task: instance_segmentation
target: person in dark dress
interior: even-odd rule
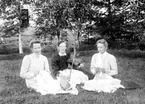
[[[68,89],[73,88],[77,85],[76,84],[84,83],[87,79],[88,81],[88,76],[86,75],[82,72],[78,70],[75,70],[73,69],[74,67],[81,68],[83,65],[82,63],[76,62],[72,59],[71,54],[66,51],[67,49],[67,42],[65,41],[60,41],[58,44],[58,52],[54,54],[53,55],[51,59],[51,63],[52,73],[53,77],[59,80],[60,82],[60,84],[64,90],[70,90]],[[72,65],[72,60],[73,62],[73,64]],[[78,63],[76,64],[74,64],[74,63]],[[73,67],[71,66],[75,66]]]
[[[52,57],[51,65],[53,70],[53,74],[56,79],[56,76],[59,76],[60,72],[58,71],[62,71],[68,68],[69,63],[70,65],[69,59],[70,61],[70,56],[72,56],[68,53],[65,54],[67,55],[60,55],[59,53],[55,53]]]

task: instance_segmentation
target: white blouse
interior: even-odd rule
[[[102,54],[98,53],[94,54],[92,58],[91,65],[91,70],[94,75],[95,73],[95,77],[91,80],[87,81],[89,82],[84,83],[83,89],[84,88],[86,90],[91,91],[104,92],[111,93],[115,92],[118,88],[124,88],[123,84],[122,86],[121,84],[121,80],[117,79],[112,77],[112,75],[114,75],[118,73],[117,66],[116,58],[112,55],[106,52]],[[105,69],[105,73],[103,73],[101,72],[96,74],[95,71],[96,70],[98,69],[96,68],[101,68]]]
[[[90,68],[92,73],[94,74],[95,70],[95,68],[99,67],[100,68],[105,68],[105,72],[106,70],[107,74],[111,75],[115,75],[119,73],[118,72],[116,58],[112,55],[107,52],[102,53],[104,54],[98,53],[94,54],[92,57],[91,63],[91,67]]]
[[[20,73],[20,77],[24,78],[26,81],[27,88],[28,87],[35,87],[37,83],[36,77],[35,74],[41,72],[39,71],[44,71],[44,70],[50,73],[48,62],[47,58],[45,56],[41,55],[38,57],[33,53],[33,54],[28,55],[24,56],[24,57],[22,61],[21,69]]]

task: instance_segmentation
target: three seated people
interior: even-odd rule
[[[30,43],[30,47],[32,50],[32,54],[24,56],[21,67],[20,76],[21,77],[25,79],[27,87],[33,89],[38,92],[39,92],[43,95],[48,94],[67,93],[78,94],[78,90],[76,89],[76,85],[79,84],[84,84],[83,88],[86,90],[91,90],[100,92],[96,89],[96,86],[101,83],[95,82],[98,81],[103,75],[106,81],[107,79],[107,82],[109,78],[112,79],[110,83],[114,85],[116,89],[120,87],[124,87],[120,84],[121,81],[117,79],[113,79],[111,76],[118,74],[116,58],[112,55],[107,52],[106,52],[108,44],[107,43],[104,39],[100,39],[102,40],[97,41],[97,46],[99,53],[94,54],[91,61],[91,65],[90,70],[95,76],[93,80],[88,80],[88,76],[86,75],[82,72],[78,70],[75,70],[73,66],[74,66],[79,69],[79,68],[83,67],[83,64],[79,63],[80,64],[74,65],[74,63],[75,59],[71,57],[71,54],[66,51],[67,49],[67,42],[63,41],[58,42],[57,52],[53,54],[52,58],[51,59],[51,69],[50,69],[47,58],[43,55],[41,54],[42,44],[40,41],[34,41]],[[105,81],[103,82],[102,80],[100,81],[104,83],[106,83]],[[102,76],[101,77],[97,77],[100,76]],[[99,90],[102,91],[104,90]]]

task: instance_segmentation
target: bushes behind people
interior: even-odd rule
[[[109,51],[113,52],[113,54],[126,56],[134,58],[141,57],[145,57],[145,53],[139,49],[135,48],[135,45],[130,43],[131,44],[127,44],[127,42],[122,43],[120,42],[116,43],[118,42],[108,42],[109,44]],[[0,49],[0,60],[9,60],[20,59],[25,55],[30,53],[31,51],[29,47],[23,47],[23,50],[24,54],[19,54],[19,50],[18,47],[10,46],[1,46]],[[90,55],[88,53],[89,51],[92,56],[93,54],[93,53],[97,52],[97,48],[96,45],[86,45],[82,43],[81,42],[79,49],[77,49],[78,55],[81,56],[86,56]],[[42,50],[42,52],[45,56],[50,57],[51,57],[54,52],[56,52],[56,46],[54,45],[45,45]],[[144,48],[144,44],[143,43],[142,48]],[[128,52],[128,47],[130,47],[129,50]],[[134,45],[134,49],[133,47]]]
[[[32,53],[31,52],[31,51],[29,47],[23,47],[23,54],[19,54],[19,48],[16,46],[1,46],[0,49],[0,60],[8,60],[21,59],[24,55]],[[42,50],[42,53],[47,56],[49,57],[56,51],[56,47],[54,46],[45,45]]]
[[[19,53],[19,49],[18,46],[12,46],[4,45],[0,47],[0,54],[12,54]],[[44,52],[55,51],[56,49],[56,47],[52,45],[45,45],[42,50],[42,52]],[[23,52],[27,54],[30,53],[31,53],[31,51],[29,47],[28,46],[24,46],[23,48]]]

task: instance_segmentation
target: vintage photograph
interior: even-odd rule
[[[0,0],[0,104],[145,104],[145,0]]]

